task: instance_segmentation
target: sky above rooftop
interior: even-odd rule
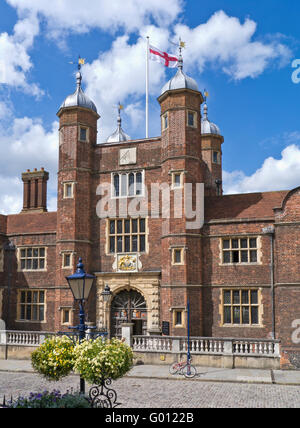
[[[298,74],[295,60],[300,58],[300,29],[299,25],[300,5],[299,0],[222,0],[187,0],[149,0],[145,2],[138,0],[91,0],[87,3],[77,0],[0,0],[0,213],[18,213],[22,207],[22,192],[21,173],[29,169],[44,167],[50,174],[48,206],[50,210],[56,210],[56,186],[58,155],[58,119],[56,114],[63,100],[75,90],[76,63],[79,55],[87,60],[82,69],[84,90],[95,103],[100,113],[98,143],[104,142],[117,126],[117,102],[123,103],[122,122],[124,131],[134,139],[145,138],[145,71],[146,37],[150,36],[150,43],[162,50],[176,55],[179,37],[187,43],[183,53],[185,72],[197,81],[199,89],[208,91],[208,118],[219,126],[224,139],[223,152],[224,193],[241,193],[290,189],[300,185],[300,112]],[[174,75],[175,71],[155,62],[150,62],[150,136],[160,136],[160,110],[157,99],[164,84]]]

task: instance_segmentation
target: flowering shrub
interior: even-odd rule
[[[133,352],[129,346],[117,339],[112,339],[104,342],[100,337],[93,341],[85,340],[80,344],[76,345],[74,352],[74,369],[87,381],[93,384],[99,384],[103,378],[109,378],[116,379],[122,376],[131,368],[133,359]]]
[[[77,393],[73,394],[68,392],[65,394],[61,394],[59,390],[55,390],[51,392],[45,391],[42,393],[30,393],[29,397],[19,397],[18,399],[11,401],[7,403],[6,408],[90,408],[91,406],[90,402],[83,396]]]
[[[73,369],[74,361],[74,343],[66,336],[59,336],[46,339],[44,343],[31,354],[31,359],[33,368],[49,380],[59,381],[63,377],[69,375]]]

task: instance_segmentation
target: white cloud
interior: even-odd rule
[[[263,72],[267,67],[276,60],[280,66],[286,65],[291,56],[291,52],[289,48],[278,41],[278,35],[274,35],[273,41],[266,43],[253,40],[258,25],[252,20],[248,18],[242,24],[238,18],[228,16],[224,11],[220,10],[212,15],[207,22],[192,29],[185,25],[179,24],[175,26],[176,40],[179,36],[185,41],[187,47],[184,53],[184,63],[189,67],[196,65],[199,70],[203,71],[206,66],[213,64],[222,67],[222,70],[233,78],[238,80],[250,77],[254,78]]]
[[[15,7],[20,14],[30,11],[32,13],[38,14],[45,18],[51,34],[55,36],[62,32],[71,31],[77,33],[84,33],[93,28],[99,28],[106,31],[113,32],[123,28],[126,32],[132,32],[137,30],[143,26],[149,24],[154,20],[158,26],[167,26],[175,20],[178,15],[182,10],[182,0],[149,0],[145,1],[137,0],[89,0],[87,3],[81,0],[53,0],[50,2],[47,0],[6,0],[11,6]]]
[[[294,144],[287,147],[282,151],[280,159],[275,159],[272,157],[267,158],[261,167],[250,176],[246,176],[242,171],[237,171],[229,172],[223,171],[223,179],[224,193],[229,194],[246,193],[267,191],[280,190],[287,190],[300,186],[300,147]]]
[[[100,54],[98,58],[90,64],[86,64],[83,68],[83,72],[84,82],[86,86],[86,92],[95,103],[101,116],[99,131],[99,142],[103,142],[116,129],[116,121],[117,115],[115,106],[119,101],[125,105],[125,112],[128,116],[123,118],[124,132],[128,126],[128,122],[126,128],[126,120],[130,119],[131,125],[135,129],[141,124],[145,117],[145,105],[142,96],[144,99],[145,89],[146,61],[146,35],[150,36],[151,40],[163,48],[168,47],[169,31],[152,26],[147,26],[140,30],[140,36],[135,44],[130,44],[128,35],[124,35],[119,37],[114,41],[110,50]],[[155,94],[157,96],[165,80],[165,68],[160,64],[150,61],[150,93]],[[159,111],[157,120],[159,120]]]
[[[32,119],[25,117],[12,120],[11,126],[6,129],[0,126],[1,167],[0,180],[0,213],[14,213],[19,212],[22,207],[22,198],[23,186],[20,178],[22,172],[31,169],[44,167],[50,174],[50,178],[48,188],[49,200],[52,210],[55,205],[55,197],[57,189],[58,140],[58,123],[54,122],[50,130],[46,131],[43,126],[42,122],[38,119]]]
[[[0,174],[0,214],[8,214],[17,213],[21,211],[22,207],[22,191],[23,187],[22,182],[19,178],[15,177],[8,177]]]
[[[37,17],[31,14],[19,21],[18,21],[14,27],[13,34],[9,35],[6,31],[0,34],[0,84],[12,86],[22,90],[27,93],[37,97],[42,95],[43,91],[39,88],[37,84],[29,84],[27,81],[28,73],[33,66],[28,51],[32,47],[35,36],[39,33],[39,23]]]

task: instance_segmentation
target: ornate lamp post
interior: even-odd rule
[[[85,339],[85,334],[87,327],[85,323],[84,302],[88,299],[91,288],[95,279],[95,276],[86,273],[81,258],[79,258],[79,263],[78,263],[76,272],[73,275],[66,277],[70,288],[74,297],[74,300],[79,302],[80,313],[79,314],[79,325],[73,328],[79,330],[79,342]],[[80,393],[85,394],[85,384],[84,379],[80,378]]]
[[[108,302],[110,300],[112,293],[108,284],[106,284],[104,288],[104,289],[101,294],[103,298],[104,303],[105,302]]]
[[[110,301],[112,294],[112,293],[108,284],[105,284],[104,290],[103,290],[101,294],[104,303],[108,303]],[[106,316],[105,311],[104,313],[104,327],[107,332],[108,332]]]

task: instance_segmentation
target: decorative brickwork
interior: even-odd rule
[[[93,110],[77,106],[62,108],[58,111],[59,121],[58,210],[47,214],[46,195],[48,173],[43,170],[23,173],[24,201],[22,213],[16,215],[0,216],[0,246],[11,240],[17,248],[11,259],[4,253],[3,261],[4,271],[0,273],[0,294],[2,298],[2,317],[10,330],[59,331],[67,329],[70,322],[77,323],[77,311],[65,277],[74,272],[78,258],[82,257],[86,271],[98,277],[86,306],[87,320],[101,327],[110,328],[112,320],[111,303],[104,304],[101,294],[106,283],[110,286],[114,298],[124,290],[134,290],[145,300],[147,319],[138,320],[139,311],[134,312],[137,332],[140,321],[144,321],[148,334],[160,334],[162,325],[168,325],[170,335],[187,336],[187,305],[190,301],[190,332],[192,336],[251,338],[269,338],[274,334],[281,342],[284,363],[298,365],[299,345],[296,322],[300,317],[300,189],[237,195],[222,195],[222,136],[214,134],[201,134],[201,93],[190,89],[178,89],[165,92],[158,100],[161,106],[162,128],[161,137],[97,145],[97,122],[100,116]],[[142,193],[134,191],[134,199],[129,188],[121,190],[140,172]],[[35,315],[34,302],[22,301],[40,296],[44,317]],[[193,192],[189,200],[190,208],[199,218],[187,216],[187,185],[193,185]],[[269,226],[274,226],[273,242],[262,230]],[[115,191],[113,180],[117,173],[119,193]],[[30,269],[25,268],[26,259],[31,259]],[[28,314],[20,309],[22,305],[28,309]],[[130,220],[143,219],[143,224]],[[124,322],[128,321],[124,311]]]

